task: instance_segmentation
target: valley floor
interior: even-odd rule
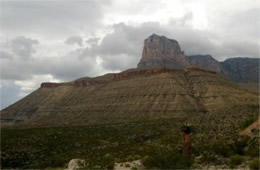
[[[223,165],[227,168],[249,167],[253,169],[259,167],[259,130],[256,129],[250,137],[243,136],[239,136],[239,132],[245,128],[258,118],[259,107],[253,105],[246,107],[236,107],[221,111],[213,112],[191,114],[186,117],[171,119],[164,119],[124,123],[120,124],[95,125],[67,127],[34,128],[26,129],[1,129],[1,168],[35,169],[52,168],[66,168],[69,161],[74,158],[78,158],[86,160],[88,168],[92,169],[105,168],[112,168],[115,162],[130,162],[136,160],[140,160],[145,168],[170,169],[181,169],[210,167]],[[195,131],[191,134],[192,144],[192,159],[188,161],[184,157],[182,153],[182,142],[180,128],[184,123],[189,123],[194,126]]]

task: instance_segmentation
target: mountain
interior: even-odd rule
[[[241,87],[247,89],[251,91],[259,92],[259,73],[260,59],[258,58],[231,58],[226,60],[222,62],[219,62],[209,55],[196,55],[192,56],[187,56],[190,64],[195,66],[199,66],[199,67],[214,71],[235,83]]]
[[[202,68],[217,72],[219,74],[236,83],[238,83],[249,90],[258,91],[259,82],[259,78],[260,58],[233,58],[220,62],[215,59],[210,55],[197,55],[185,56],[179,44],[176,40],[170,39],[164,36],[154,34],[144,40],[144,46],[141,60],[140,61],[137,66],[137,68],[144,68],[163,67],[178,68],[176,69],[184,68],[188,66],[198,66]]]
[[[162,66],[166,67],[183,68],[189,65],[188,61],[186,57],[180,47],[179,43],[175,40],[166,38],[165,36],[159,36],[155,34],[152,34],[151,36],[146,39],[145,38],[141,61],[139,62],[137,67],[140,68],[145,68],[158,67]]]
[[[179,70],[167,68],[158,68],[138,70],[135,69],[120,73],[106,75],[96,78],[84,78],[66,83],[42,83],[41,87],[23,99],[1,111],[1,116],[2,126],[32,127],[93,124],[114,123],[165,118],[181,117],[198,113],[199,112],[208,112],[237,105],[258,104],[258,95],[254,93],[241,89],[220,76],[214,72],[194,67]]]
[[[229,78],[231,80],[235,82],[247,82],[247,83],[251,82],[255,83],[259,83],[259,67],[260,59],[258,58],[231,58],[224,61],[225,62],[220,62],[221,68],[222,68],[221,73],[225,76]]]
[[[210,55],[193,55],[191,56],[187,56],[187,58],[189,62],[190,65],[199,66],[199,67],[214,71],[218,73],[220,73],[222,69],[220,63]]]
[[[3,127],[37,127],[93,124],[116,123],[128,122],[142,120],[183,117],[202,112],[212,112],[220,109],[224,110],[234,106],[241,106],[258,105],[258,93],[251,92],[246,90],[224,78],[222,75],[234,81],[244,81],[248,80],[254,82],[259,81],[256,77],[259,72],[259,64],[257,59],[230,59],[223,62],[219,62],[209,55],[203,55],[185,56],[177,41],[153,34],[144,41],[143,55],[137,69],[131,69],[118,73],[108,74],[94,78],[81,78],[70,82],[60,83],[42,83],[40,88],[16,103],[6,108],[1,111],[1,122]]]

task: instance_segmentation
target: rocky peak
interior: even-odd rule
[[[155,34],[154,34],[144,40],[144,45],[142,57],[144,59],[153,59],[170,58],[174,58],[174,56],[178,55],[183,54],[179,45],[177,41],[176,40],[168,39],[164,36],[159,36]]]
[[[175,40],[166,38],[165,36],[161,36],[154,34],[153,34],[144,40],[144,44],[142,56],[141,60],[138,65],[138,68],[156,67],[161,66],[180,68],[182,68],[188,65],[188,62],[185,56],[183,50],[182,52],[179,43]]]

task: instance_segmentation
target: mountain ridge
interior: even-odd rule
[[[259,98],[259,94],[242,88],[221,76],[222,70],[221,64],[215,60],[212,56],[208,55],[185,56],[177,41],[158,36],[154,34],[145,40],[143,54],[140,62],[137,68],[133,69],[129,69],[120,73],[112,73],[92,78],[86,77],[63,83],[52,83],[48,82],[42,83],[40,88],[16,103],[6,108],[1,111],[1,127],[39,127],[94,124],[112,123],[129,122],[134,121],[188,116],[200,112],[210,112],[221,109],[227,109],[233,105],[237,105],[247,107],[251,105],[258,105]],[[246,65],[241,71],[246,71],[250,66]],[[256,67],[253,72],[258,73],[260,69]],[[236,72],[235,67],[231,67],[233,72]],[[172,61],[165,65],[164,62]],[[227,78],[231,75],[227,73]],[[242,64],[239,61],[237,65]],[[215,68],[210,71],[209,68]],[[242,76],[246,77],[247,73]]]
[[[260,58],[238,57],[230,58],[223,61],[219,61],[217,60],[209,54],[203,55],[185,55],[177,41],[173,39],[169,39],[166,37],[153,34],[144,40],[144,46],[142,56],[140,61],[137,65],[137,68],[143,68],[164,67],[175,68],[179,69],[184,68],[190,66],[198,66],[202,68],[217,72],[217,73],[238,84],[242,87],[254,91],[259,92],[259,78]],[[170,42],[174,42],[173,44]],[[164,57],[157,57],[162,56]]]
[[[185,116],[199,112],[211,112],[211,111],[230,107],[230,102],[233,105],[239,105],[256,104],[258,101],[258,94],[244,90],[226,80],[214,72],[194,67],[181,70],[165,68],[158,68],[125,72],[114,74],[110,81],[102,81],[92,80],[94,83],[89,82],[89,80],[74,81],[67,83],[63,83],[52,85],[46,85],[44,82],[41,87],[25,98],[5,109],[1,111],[1,116],[2,126],[7,127],[39,127],[92,124],[115,123],[142,120],[179,117]]]

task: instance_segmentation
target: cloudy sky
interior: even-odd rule
[[[259,20],[260,4],[258,0],[133,0],[129,1],[125,0],[0,0],[0,15],[1,27],[0,42],[1,82],[0,86],[1,94],[1,109],[15,102],[39,87],[41,82],[50,81],[56,82],[73,80],[80,77],[101,75],[108,72],[116,72],[135,67],[140,59],[144,39],[153,33],[166,36],[177,40],[187,55],[196,54],[210,54],[220,61],[233,57],[259,57]]]

